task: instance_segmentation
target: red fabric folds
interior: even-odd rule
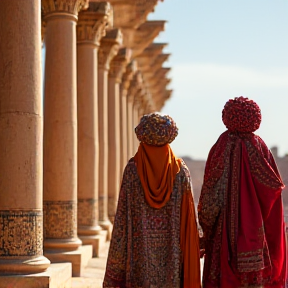
[[[267,288],[284,288],[286,277],[286,264],[285,229],[281,196],[281,192],[284,186],[273,157],[271,153],[261,138],[251,133],[234,133],[227,131],[221,135],[216,143],[212,148],[206,166],[204,180],[198,207],[199,220],[206,237],[206,254],[203,279],[203,288],[237,288],[252,285]]]

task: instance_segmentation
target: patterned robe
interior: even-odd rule
[[[226,131],[219,138],[215,145],[211,148],[205,169],[204,181],[199,201],[198,210],[199,220],[204,232],[206,254],[203,275],[203,288],[237,288],[242,287],[284,288],[286,276],[286,260],[285,229],[281,193],[284,186],[272,155],[268,148],[260,137],[251,133],[234,133]]]
[[[144,193],[133,157],[128,163],[124,171],[112,235],[103,285],[104,288],[112,287],[127,288],[181,288],[181,280],[182,256],[180,246],[180,226],[181,202],[183,193],[192,193],[192,188],[189,170],[182,160],[180,172],[176,176],[172,193],[170,199],[165,206],[160,209],[156,209],[149,206],[145,200]]]

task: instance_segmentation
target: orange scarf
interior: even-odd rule
[[[171,194],[173,190],[174,181],[177,173],[179,173],[181,165],[181,159],[176,158],[169,144],[161,146],[153,146],[141,142],[134,158],[137,166],[137,171],[143,188],[146,201],[151,207],[159,209],[163,207],[170,199]],[[183,254],[183,273],[184,277],[183,282],[183,288],[200,288],[200,272],[199,247],[198,230],[196,224],[196,215],[191,191],[186,191],[183,195],[181,207],[180,247]]]
[[[173,188],[173,186],[176,175],[180,170],[180,160],[175,157],[172,150],[168,144],[161,146],[154,146],[142,143],[140,143],[138,151],[134,157],[137,166],[137,170],[144,190],[145,198],[149,205],[154,208],[162,208],[169,201]]]

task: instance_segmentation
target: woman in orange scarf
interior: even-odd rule
[[[200,273],[199,240],[190,175],[189,171],[183,160],[176,158],[169,144],[174,140],[178,133],[176,125],[171,117],[157,113],[153,113],[143,116],[135,131],[140,143],[137,153],[128,163],[124,172],[118,203],[103,285],[104,288],[112,287],[127,288],[200,288]]]

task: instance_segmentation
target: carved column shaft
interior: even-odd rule
[[[98,225],[99,217],[98,204],[99,150],[98,127],[98,50],[101,38],[105,35],[109,16],[111,12],[111,8],[109,2],[101,2],[97,3],[90,3],[88,10],[80,12],[77,28],[77,93],[78,127],[78,234],[84,244],[92,244],[94,255],[98,255],[99,245],[96,244],[96,238],[102,228]]]
[[[120,33],[119,29],[114,29],[107,32],[107,35],[101,40],[101,44],[98,53],[99,53],[98,62],[98,120],[99,142],[99,166],[101,167],[99,170],[99,224],[108,231],[108,240],[111,236],[111,223],[108,218],[108,148],[108,76],[108,72],[110,68],[110,62],[117,53],[119,48],[119,41],[122,41],[122,36]]]
[[[143,95],[144,95],[143,87],[140,86],[142,85],[138,82],[138,87],[137,91],[134,96],[133,110],[132,114],[133,114],[132,122],[133,120],[133,127],[135,127],[138,125],[140,116],[139,111],[141,107]],[[135,133],[133,133],[133,148],[134,154],[137,150],[139,145],[139,141]]]
[[[122,78],[122,81],[120,91],[120,123],[121,127],[120,134],[120,152],[121,150],[120,157],[120,175],[122,175],[128,160],[128,134],[127,130],[128,126],[128,114],[127,105],[128,97],[127,97],[130,84],[134,74],[137,69],[136,61],[132,61],[127,67],[125,72]]]
[[[76,61],[76,33],[77,13],[84,5],[85,1],[76,0],[72,1],[62,1],[56,2],[47,0],[42,2],[42,6],[44,13],[44,19],[46,23],[45,43],[46,49],[44,104],[45,111],[44,114],[44,226],[45,238],[44,245],[45,249],[76,250],[81,245],[81,241],[77,236],[77,94]]]
[[[23,2],[15,1],[2,1],[0,12],[0,65],[1,69],[0,86],[0,197],[0,274],[26,274],[42,272],[46,270],[50,263],[43,255],[43,246],[42,177],[42,155],[43,119],[41,93],[41,38],[40,1],[28,0]]]
[[[135,105],[133,107],[133,127],[136,127],[138,125],[139,121],[139,107]],[[137,137],[135,133],[133,135],[133,152],[134,150],[133,154],[135,154],[139,145],[139,142]]]
[[[119,191],[120,185],[120,152],[121,154],[120,145],[120,131],[122,130],[120,118],[120,84],[122,79],[122,75],[126,68],[127,63],[131,56],[131,50],[123,48],[119,50],[118,54],[112,60],[110,65],[108,85],[108,109],[109,107],[108,116],[108,168],[109,172],[108,191],[108,217],[113,224],[116,211]]]
[[[134,129],[138,123],[136,124],[135,125],[134,106],[134,100],[137,93],[139,89],[139,83],[141,80],[141,76],[139,72],[134,75],[133,80],[132,80],[128,91],[127,104],[127,128],[128,148],[127,146],[128,152],[128,158],[134,156],[135,152],[135,134]]]
[[[128,158],[127,153],[127,103],[127,90],[123,91],[122,87],[120,87],[120,128],[121,126],[120,133],[120,163],[119,168],[120,178],[122,178],[122,175],[124,171],[125,166],[126,166]]]
[[[129,158],[133,157],[134,147],[133,141],[134,133],[133,118],[133,97],[129,92],[127,99],[127,141],[127,152],[128,158]]]

